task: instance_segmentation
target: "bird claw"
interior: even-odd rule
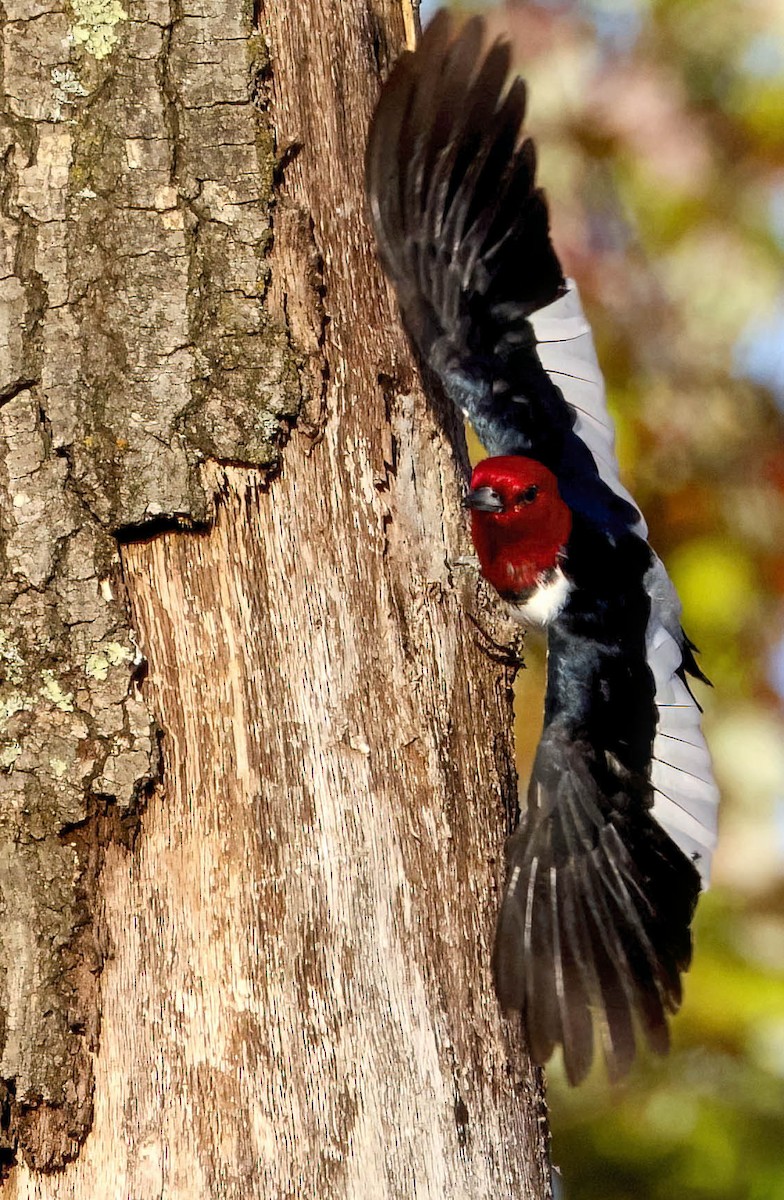
[[[480,609],[487,613],[489,620],[487,625],[472,614],[468,613],[469,618],[479,634],[479,642],[484,652],[492,659],[516,670],[524,667],[522,652],[525,636],[525,629],[518,622],[505,618],[498,606],[489,601],[482,581],[477,579]],[[480,575],[480,563],[477,555],[459,555],[448,560],[448,569],[463,568]]]
[[[525,640],[525,629],[516,623],[508,622],[503,622],[504,629],[511,630],[511,635],[505,640],[501,640],[469,612],[468,617],[478,633],[478,642],[485,653],[493,660],[516,670],[524,668],[523,652]],[[493,625],[498,625],[499,621],[494,621]]]

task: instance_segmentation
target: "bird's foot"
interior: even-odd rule
[[[525,629],[518,623],[504,618],[495,613],[491,613],[489,626],[469,612],[468,617],[478,633],[477,639],[484,652],[492,659],[516,670],[523,669],[525,665],[523,655],[525,640]]]

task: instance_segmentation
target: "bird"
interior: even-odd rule
[[[575,281],[565,277],[551,238],[547,200],[537,183],[535,145],[524,133],[526,85],[513,75],[508,39],[490,40],[482,17],[460,21],[441,9],[426,28],[415,50],[402,53],[382,88],[370,125],[365,164],[368,209],[380,262],[395,289],[400,315],[428,392],[447,397],[471,424],[488,455],[473,470],[466,500],[480,570],[516,619],[547,631],[547,676],[543,724],[518,825],[506,845],[506,875],[491,960],[495,990],[504,1012],[519,1013],[531,1059],[543,1066],[560,1046],[568,1082],[583,1082],[600,1050],[611,1082],[629,1073],[641,1043],[662,1054],[669,1047],[669,1020],[682,1003],[682,977],[692,958],[691,922],[716,842],[718,794],[692,680],[707,682],[681,624],[681,606],[665,567],[649,545],[643,515],[620,479],[602,375]]]

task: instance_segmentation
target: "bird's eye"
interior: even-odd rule
[[[515,504],[518,505],[529,505],[534,502],[539,492],[538,485],[532,484],[525,489],[516,497]]]

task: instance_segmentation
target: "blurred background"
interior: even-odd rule
[[[623,476],[649,521],[651,541],[667,565],[684,603],[684,622],[715,688],[698,688],[723,799],[712,890],[701,900],[696,922],[694,959],[669,1058],[645,1060],[626,1084],[610,1090],[600,1069],[576,1092],[567,1088],[557,1061],[548,1071],[554,1153],[564,1200],[784,1200],[784,490],[784,4],[779,0],[563,0],[559,3],[512,3],[489,19],[513,32],[518,64],[530,85],[529,126],[539,150],[539,178],[550,199],[554,239],[566,271],[578,280],[606,375]],[[544,650],[529,636],[518,695],[520,772],[524,781],[538,736]],[[423,25],[435,6],[422,6]]]

